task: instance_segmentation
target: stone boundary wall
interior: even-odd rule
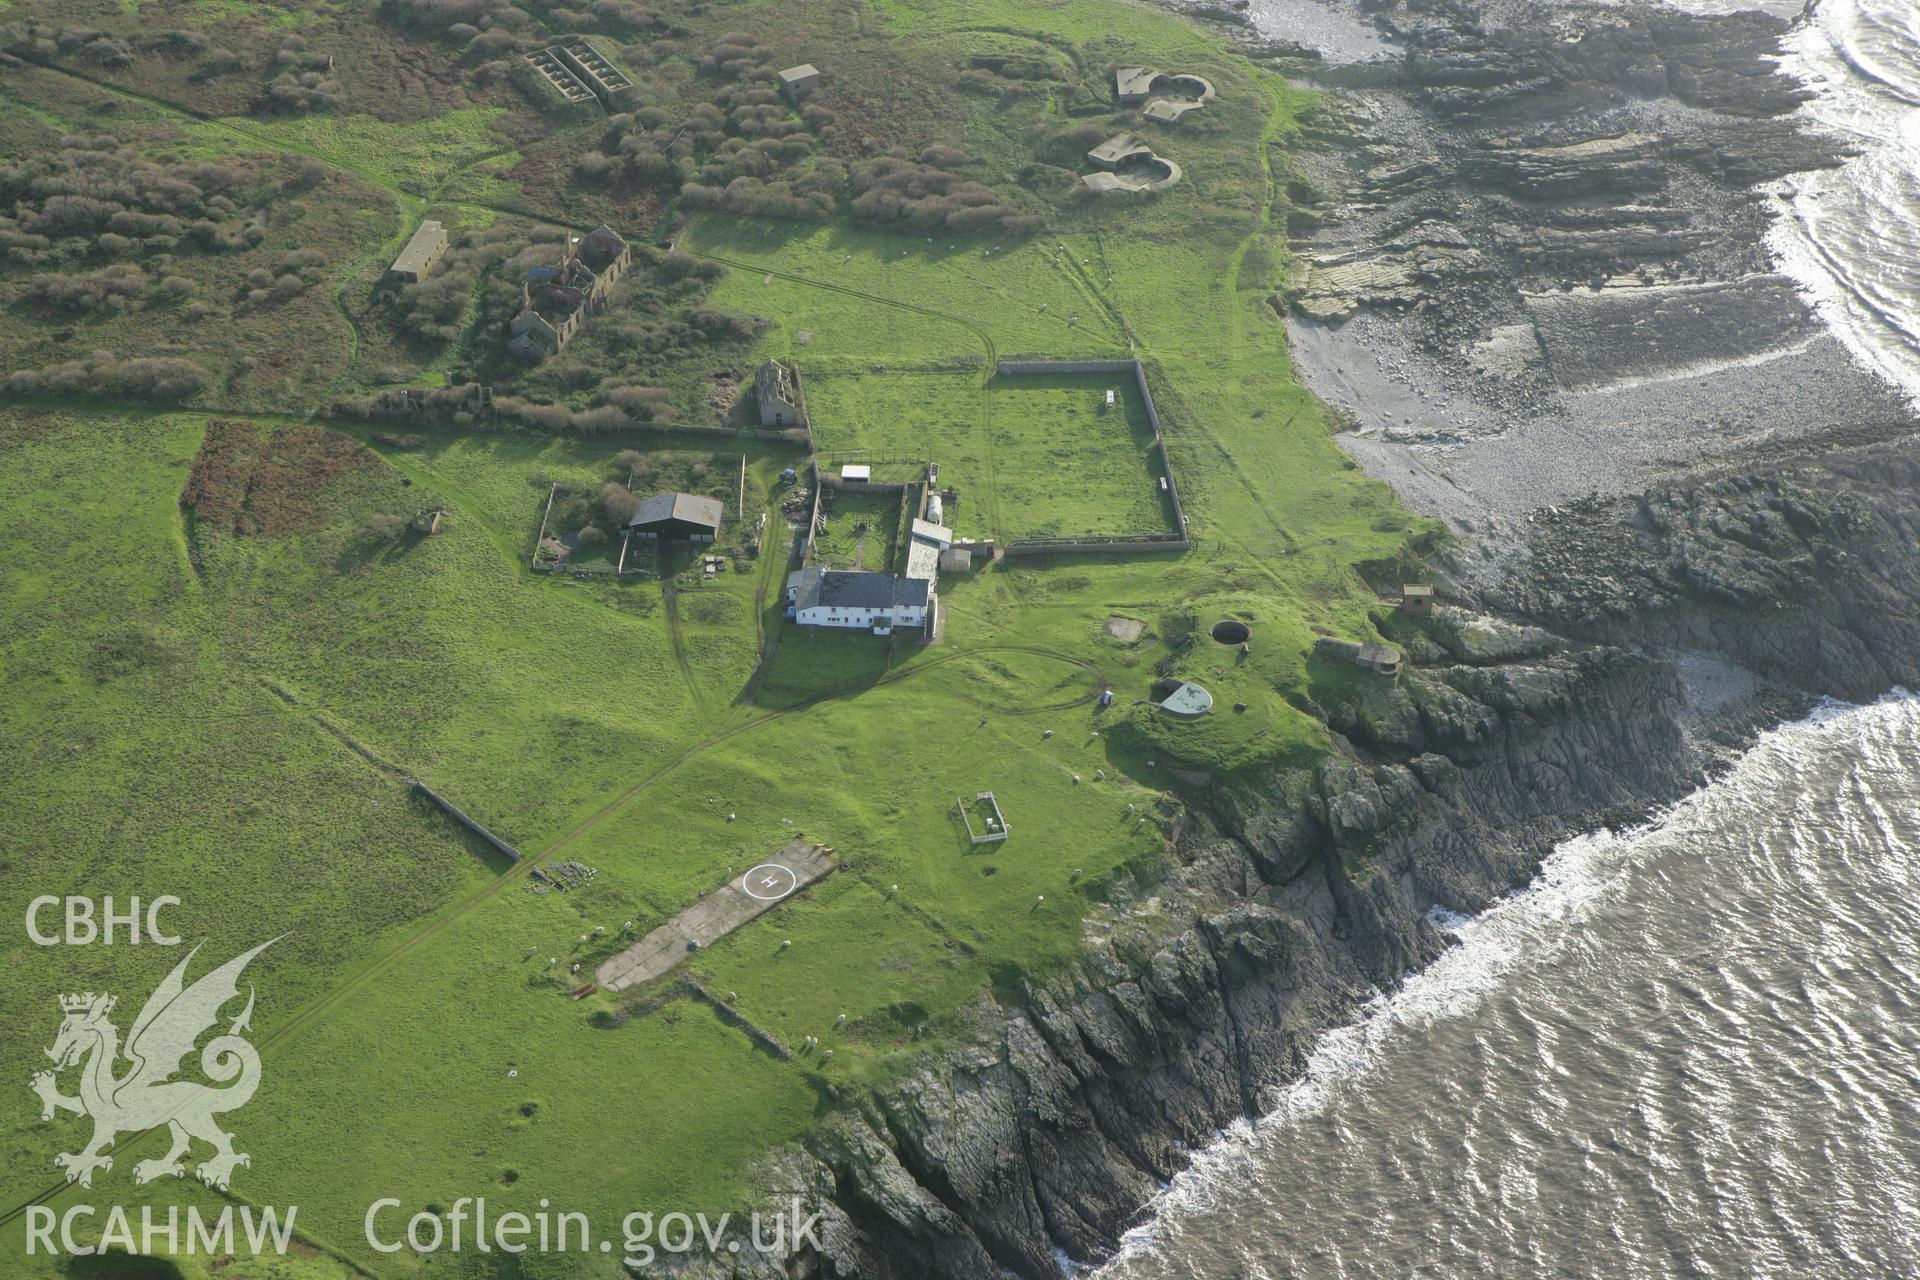
[[[483,840],[490,846],[516,863],[523,860],[523,856],[519,850],[495,835],[441,795],[417,779],[409,779],[410,786],[416,793],[425,797],[458,823]]]
[[[1170,534],[1160,535],[1123,535],[1011,540],[1003,548],[1002,555],[1010,557],[1063,553],[1083,553],[1145,551],[1183,552],[1192,548],[1191,540]]]
[[[1184,509],[1158,411],[1142,363],[1137,358],[1109,359],[1051,360],[1000,358],[995,369],[999,376],[1034,374],[1132,373],[1153,430],[1154,446],[1165,476],[1176,532],[1164,535],[1125,535],[1046,539],[1026,539],[1010,541],[1004,550],[1007,555],[1038,554],[1059,551],[1121,551],[1130,549],[1185,550],[1191,546]]]

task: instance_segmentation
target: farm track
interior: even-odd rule
[[[966,328],[979,339],[985,361],[981,386],[981,411],[989,529],[998,529],[994,479],[991,383],[997,362],[997,345],[988,329],[959,315],[799,274],[769,269],[763,265],[697,251],[687,251],[691,256],[745,271],[857,298],[880,305],[919,314]],[[133,90],[53,64],[35,63],[37,67],[224,131],[255,145],[302,155],[354,175],[362,181],[396,196],[404,213],[422,210],[430,201],[375,174],[322,151],[276,140],[224,118],[212,116],[166,99]],[[566,226],[561,219],[539,211],[513,206],[444,197],[441,193],[463,171],[492,157],[482,157],[456,169],[434,189],[433,199],[445,204]],[[355,338],[354,351],[357,359],[358,330],[346,316]],[[571,230],[584,231],[584,227],[572,225]]]
[[[764,726],[865,691],[906,681],[965,656],[1001,652],[1027,653],[1068,663],[1093,675],[1093,686],[1082,699],[998,714],[1034,714],[1085,705],[1096,698],[1105,675],[1090,662],[1038,647],[1004,645],[959,649],[898,670],[890,669],[876,681],[820,694],[789,707],[758,714],[716,730],[658,766],[482,888],[443,909],[412,934],[361,967],[256,1043],[263,1059],[287,1044],[407,955],[437,937],[619,813],[657,784],[709,749]],[[988,329],[963,317],[865,291],[712,254],[694,253],[696,257],[959,325],[977,336],[985,358],[980,389],[988,497],[988,528],[998,528],[994,502],[991,385],[997,366],[997,344]],[[286,143],[183,105],[44,63],[41,68],[223,131],[258,147],[304,155],[395,195],[403,214],[423,209],[428,201],[361,168],[314,149]],[[510,535],[485,516],[470,497],[434,478],[434,483],[478,522],[511,562],[519,563]],[[368,425],[317,414],[302,416],[232,412],[231,417],[335,426],[362,435]],[[0,1215],[0,1230],[19,1222],[31,1207],[51,1201],[71,1185],[62,1181]],[[441,200],[447,204],[564,225],[561,220],[537,211],[467,200]],[[116,1143],[110,1154],[121,1155],[150,1138],[163,1124]],[[189,408],[175,412],[226,415],[221,409]],[[359,331],[346,316],[354,335],[357,360]],[[139,412],[154,413],[153,406],[140,405]]]
[[[464,899],[445,908],[422,927],[383,954],[370,961],[255,1044],[264,1060],[412,951],[441,934],[616,815],[658,783],[711,748],[756,729],[872,689],[897,684],[966,656],[1002,652],[1026,653],[1065,662],[1094,676],[1094,689],[1080,699],[1026,712],[1066,709],[1093,701],[1104,676],[1092,663],[1035,646],[984,646],[948,653],[888,674],[873,682],[823,693],[789,707],[755,716],[720,729],[661,764],[576,824]],[[30,1208],[52,1200],[71,1185],[62,1180],[0,1216],[0,1230],[22,1219]],[[110,1149],[109,1155],[120,1157],[165,1127],[164,1123],[131,1136]]]
[[[678,605],[678,591],[671,582],[662,582],[663,598],[670,648],[676,664],[684,679],[690,696],[696,708],[704,715],[707,709],[703,693],[695,677],[686,652],[685,639],[682,633]]]

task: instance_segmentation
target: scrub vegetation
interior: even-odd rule
[[[209,1270],[232,1277],[437,1274],[445,1268],[367,1248],[360,1220],[381,1195],[417,1209],[483,1193],[499,1212],[550,1199],[612,1223],[628,1210],[738,1210],[770,1154],[964,1030],[968,1006],[1075,960],[1089,915],[1153,891],[1183,794],[1313,764],[1328,748],[1307,657],[1317,631],[1369,637],[1374,599],[1358,571],[1430,536],[1348,462],[1289,366],[1280,311],[1289,140],[1313,102],[1191,21],[1128,0],[652,5],[636,3],[14,0],[0,16],[0,528],[1,707],[0,903],[16,920],[37,894],[179,894],[173,925],[212,963],[284,932],[254,968],[265,1084],[233,1124],[253,1158],[234,1186],[252,1204],[300,1204],[301,1258]],[[756,436],[741,396],[765,358],[801,367],[818,448],[937,463],[957,535],[988,539],[1168,528],[1143,409],[1129,379],[995,377],[1001,355],[1145,359],[1196,544],[1188,553],[993,559],[941,576],[938,642],[793,630],[782,615],[793,546],[787,469],[809,476],[805,441]],[[604,958],[799,834],[833,847],[838,871],[682,966],[766,1036],[819,1048],[782,1061],[672,978],[629,993],[568,998]],[[0,1079],[27,1080],[58,1025],[57,991],[115,990],[127,1017],[178,958],[164,948],[42,948],[6,942]],[[1154,138],[1188,175],[1167,192],[1083,204],[1070,194],[1086,147],[1138,120],[1111,102],[1112,66],[1192,67],[1220,90],[1197,122]],[[603,221],[635,245],[634,268],[558,357],[524,367],[501,350],[522,273]],[[533,571],[547,498],[589,563],[615,560],[626,498],[679,488],[723,498],[721,544],[662,550],[627,578]],[[519,55],[569,35],[587,35],[636,82],[618,110],[557,108],[521,88]],[[51,1190],[78,1123],[35,1124],[25,1092],[7,1124],[1,1208]],[[896,494],[837,495],[820,555],[869,568],[902,534]],[[383,391],[454,392],[489,385],[499,409],[402,422],[369,417]],[[450,250],[424,282],[382,289],[385,267],[426,216],[448,226]],[[117,1203],[226,1203],[190,1179],[133,1187],[126,1161],[109,1176]],[[511,863],[414,796],[422,780],[527,855]],[[1171,677],[1205,684],[1215,713],[1175,723],[1146,702]],[[957,804],[992,790],[1011,838],[971,846]],[[614,1277],[618,1256],[546,1256],[525,1275]],[[807,61],[825,74],[799,106],[779,96],[771,73]],[[598,873],[563,893],[534,876],[566,863]],[[1207,637],[1226,618],[1249,626],[1247,651]]]

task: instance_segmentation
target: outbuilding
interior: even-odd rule
[[[386,273],[385,282],[389,285],[417,283],[426,277],[448,247],[448,237],[443,225],[436,220],[429,219],[422,222]]]
[[[819,86],[821,74],[817,68],[808,62],[784,70],[778,73],[781,89],[790,101],[797,103]]]
[[[664,493],[650,496],[642,501],[628,524],[629,531],[637,537],[711,542],[717,538],[722,520],[723,504],[716,499],[685,493]]]

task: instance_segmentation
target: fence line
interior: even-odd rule
[[[544,540],[544,535],[557,492],[558,482],[554,482],[550,488],[549,498],[543,511],[543,517],[535,541],[530,561],[530,570],[540,572],[539,550]]]

